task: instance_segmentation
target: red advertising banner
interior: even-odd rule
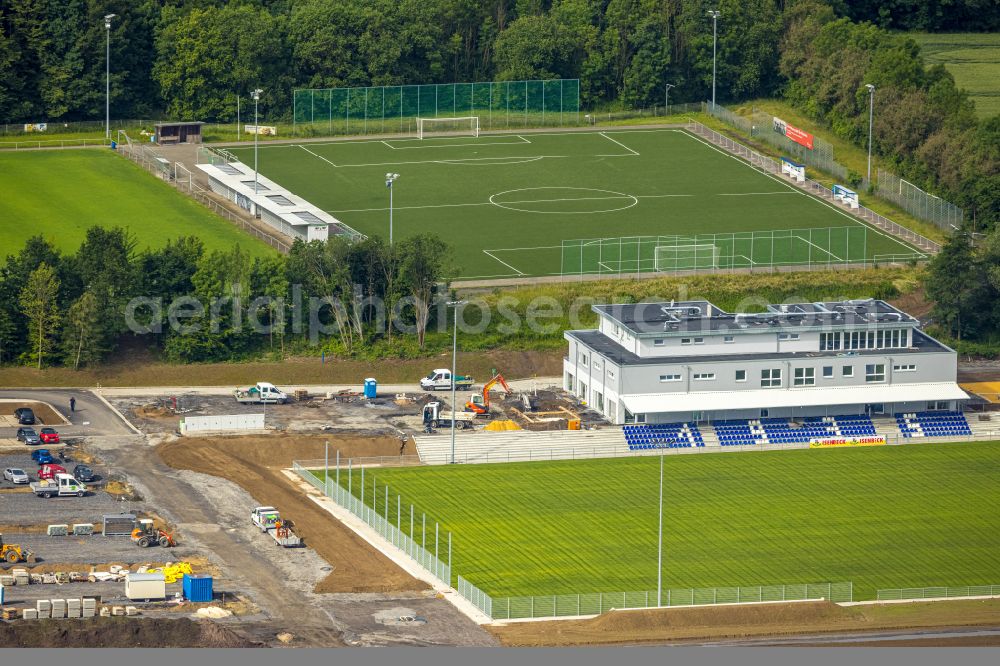
[[[793,141],[802,145],[811,150],[814,148],[813,138],[814,139],[813,135],[791,125],[786,125],[786,136]]]
[[[773,126],[775,131],[784,135],[791,140],[811,150],[814,149],[814,139],[813,135],[789,124],[777,117],[773,117]]]

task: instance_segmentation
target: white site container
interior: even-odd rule
[[[160,600],[165,599],[166,595],[165,590],[165,579],[163,573],[130,573],[126,575],[125,589],[125,593],[128,599],[133,600]]]

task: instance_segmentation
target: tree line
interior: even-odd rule
[[[983,347],[971,348],[995,357],[1000,353],[1000,338],[996,335],[1000,328],[1000,230],[996,230],[982,238],[976,239],[967,231],[955,232],[931,263],[926,281],[927,297],[934,302],[933,316],[936,329],[955,341],[984,343]]]
[[[253,258],[238,244],[227,250],[206,251],[200,238],[180,237],[157,249],[136,250],[136,240],[121,228],[106,229],[91,227],[76,254],[65,256],[40,235],[30,239],[18,254],[9,256],[0,268],[0,363],[13,362],[38,366],[62,365],[75,368],[97,365],[111,354],[127,335],[142,335],[148,346],[157,348],[170,360],[184,362],[236,360],[273,352],[278,356],[311,346],[346,355],[377,346],[403,351],[423,349],[429,327],[442,317],[443,277],[451,273],[450,250],[438,237],[428,234],[409,237],[391,246],[377,237],[354,243],[335,237],[324,243],[296,241],[289,254]]]

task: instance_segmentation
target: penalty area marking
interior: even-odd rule
[[[520,141],[497,141],[483,142],[461,143],[451,143],[436,145],[394,146],[389,141],[411,142],[424,140],[416,139],[392,140],[382,140],[381,143],[394,150],[421,149],[464,147],[472,147],[502,145],[512,145],[531,144],[532,142],[519,135],[514,135]]]
[[[603,132],[600,132],[599,134],[610,141],[627,150],[631,154],[635,156],[641,155],[636,151],[630,148],[617,140],[612,138]]]
[[[801,241],[827,254],[837,261],[846,263],[845,259],[839,257],[828,250],[812,242],[807,239],[797,235],[793,238],[797,238]]]
[[[482,250],[485,254],[501,264],[507,267],[516,272],[518,276],[522,276],[526,275],[526,274],[510,264],[504,261],[493,255],[491,251],[483,249],[485,250]]]

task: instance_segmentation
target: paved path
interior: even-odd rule
[[[127,435],[132,433],[122,418],[89,390],[57,389],[0,389],[0,398],[8,399],[33,400],[48,403],[66,417],[71,424],[67,426],[59,426],[57,429],[63,437],[77,437],[99,435]],[[16,436],[16,428],[0,428],[0,438],[12,438]],[[76,398],[76,411],[71,413],[69,401],[71,397]]]

